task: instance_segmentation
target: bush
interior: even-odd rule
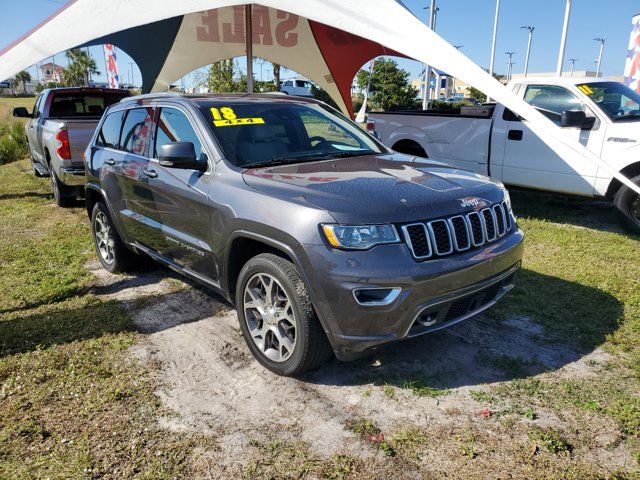
[[[0,124],[0,165],[6,164],[23,158],[27,154],[28,148],[23,124],[17,122],[13,122],[8,124]]]

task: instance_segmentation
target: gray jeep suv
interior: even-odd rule
[[[303,98],[251,95],[182,96],[163,94],[132,97],[110,107],[105,113],[86,152],[87,169],[86,200],[98,256],[104,268],[112,272],[129,269],[142,253],[220,293],[237,306],[240,326],[249,349],[260,363],[280,375],[297,375],[321,365],[333,352],[342,360],[357,358],[388,342],[413,337],[455,324],[488,308],[512,288],[522,257],[523,235],[516,225],[507,191],[499,182],[436,162],[392,152],[339,113],[321,102]]]

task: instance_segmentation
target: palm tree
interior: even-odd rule
[[[89,84],[89,74],[98,74],[95,60],[86,52],[78,48],[69,50],[66,54],[69,61],[69,65],[65,70],[63,75],[64,77],[63,81],[66,86],[80,86]]]
[[[280,77],[281,65],[273,63],[273,70],[274,84],[277,92],[279,90],[280,84]]]
[[[29,72],[25,70],[23,70],[15,75],[14,80],[14,87],[17,88],[21,85],[24,94],[27,94],[26,84],[31,81],[31,76]]]

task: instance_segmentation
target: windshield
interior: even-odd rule
[[[636,119],[640,118],[640,95],[625,85],[617,82],[600,82],[577,85],[577,87],[594,102],[614,121],[626,119]]]
[[[289,102],[261,102],[241,100],[237,103],[216,103],[200,108],[201,112],[217,139],[227,159],[238,167],[247,167],[268,164],[296,163],[327,158],[335,158],[382,153],[383,149],[365,132],[344,117],[321,105]]]
[[[49,111],[49,118],[56,118],[91,117],[101,117],[106,108],[115,103],[128,96],[128,92],[97,92],[93,93],[83,92],[55,93]]]

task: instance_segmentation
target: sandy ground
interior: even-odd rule
[[[524,318],[513,318],[501,323],[482,316],[440,332],[395,345],[370,358],[348,363],[333,360],[326,366],[299,379],[284,378],[271,374],[252,359],[239,330],[237,316],[231,306],[215,295],[180,281],[161,269],[129,276],[113,276],[91,263],[88,268],[96,275],[95,291],[98,295],[124,301],[144,339],[135,348],[135,354],[144,361],[157,365],[158,395],[171,413],[160,420],[167,429],[214,434],[222,447],[213,460],[222,466],[230,468],[245,463],[247,447],[255,442],[304,441],[315,454],[325,457],[340,453],[363,458],[379,454],[345,427],[349,419],[369,418],[385,432],[415,427],[437,429],[461,422],[483,422],[480,411],[487,406],[471,398],[468,390],[481,390],[489,385],[552,370],[557,374],[572,377],[594,374],[593,366],[608,359],[600,349],[584,356],[563,346],[543,343],[540,327]],[[418,378],[428,385],[448,390],[447,394],[435,398],[415,395],[405,381]],[[528,363],[515,371],[507,372],[492,363],[491,358],[525,359]],[[604,448],[602,462],[616,464],[626,460],[613,448]],[[561,421],[551,412],[538,412],[537,424],[557,424]],[[604,444],[612,442],[605,431],[599,433]]]

